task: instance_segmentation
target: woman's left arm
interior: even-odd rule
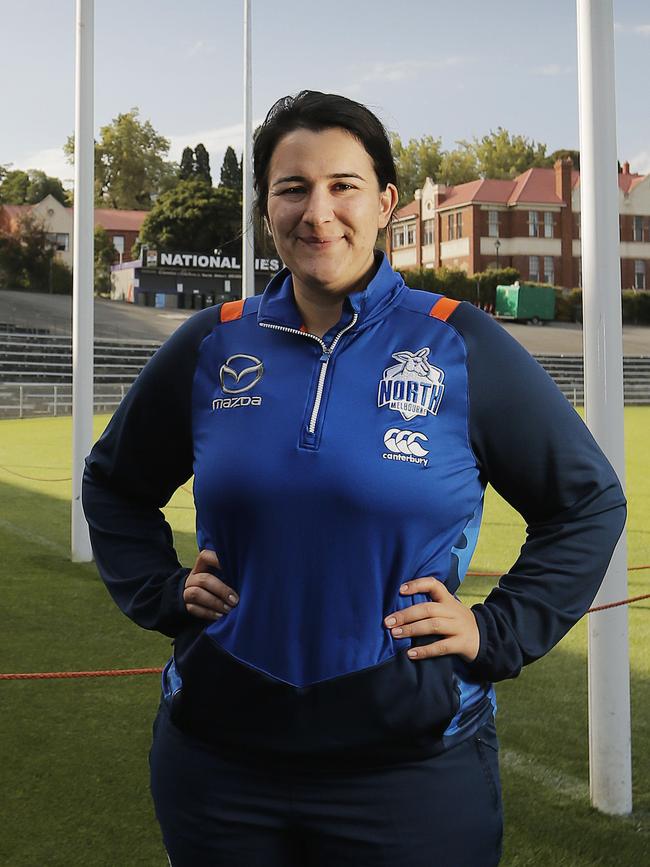
[[[461,334],[468,349],[471,443],[485,478],[526,519],[528,535],[517,560],[482,604],[471,606],[481,634],[478,656],[470,666],[476,676],[491,681],[517,676],[522,666],[546,654],[586,612],[599,589],[626,520],[626,499],[617,475],[582,420],[541,365],[494,320],[469,304],[460,304],[450,321]]]

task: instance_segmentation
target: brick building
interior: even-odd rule
[[[569,159],[556,161],[554,168],[532,168],[512,180],[482,179],[451,187],[433,183],[429,177],[411,203],[396,212],[387,240],[387,252],[395,269],[444,266],[474,273],[496,267],[516,267],[524,280],[551,283],[569,288],[582,285],[580,257],[580,177]],[[650,289],[650,177],[630,173],[629,163],[625,163],[619,177],[620,248],[622,288]]]

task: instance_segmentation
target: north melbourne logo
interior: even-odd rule
[[[444,390],[444,371],[428,362],[428,358],[430,350],[427,346],[415,352],[405,351],[393,352],[392,357],[401,363],[385,369],[379,384],[378,397],[378,408],[387,405],[392,410],[398,411],[407,422],[418,416],[426,416],[428,412],[436,416],[441,402]]]
[[[382,454],[383,459],[408,462],[422,465],[426,467],[428,463],[426,456],[430,451],[422,447],[421,442],[428,442],[427,436],[423,432],[403,430],[396,428],[390,428],[384,435],[384,443],[388,451]]]

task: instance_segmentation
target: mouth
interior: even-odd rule
[[[328,249],[342,239],[341,237],[320,238],[315,236],[299,236],[298,240],[302,242],[311,249]]]

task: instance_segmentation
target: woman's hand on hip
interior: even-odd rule
[[[457,599],[447,590],[443,583],[432,577],[428,576],[410,580],[400,587],[400,592],[406,595],[416,593],[428,593],[432,601],[412,605],[387,616],[384,621],[394,637],[399,639],[427,635],[441,636],[438,640],[428,644],[411,648],[408,652],[409,657],[417,659],[452,654],[456,654],[467,662],[472,662],[478,656],[480,636],[476,620],[472,610]]]
[[[212,568],[220,569],[221,565],[215,552],[204,548],[199,554],[192,570],[186,579],[183,597],[187,611],[191,614],[201,618],[214,620],[220,618],[237,604],[239,600],[236,592],[207,569]]]

